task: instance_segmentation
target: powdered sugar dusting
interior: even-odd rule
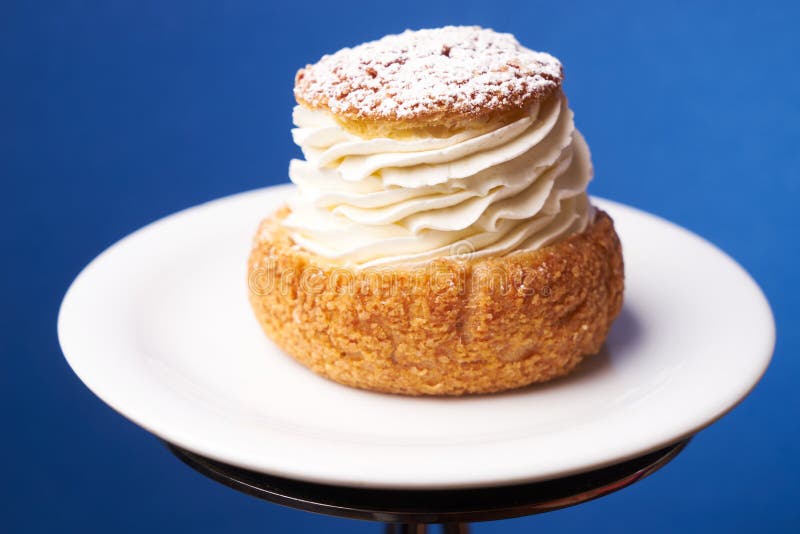
[[[500,33],[474,26],[466,27],[449,26],[444,28],[404,32],[351,48],[345,48],[298,72],[295,83],[295,96],[299,102],[313,108],[322,108],[347,118],[409,120],[432,118],[444,114],[467,117],[478,117],[490,113],[518,108],[549,95],[561,85],[562,69],[560,62],[551,55],[530,50],[520,45],[511,34]]]

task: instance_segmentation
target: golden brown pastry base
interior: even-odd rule
[[[269,337],[290,355],[318,374],[347,385],[376,391],[414,395],[454,395],[502,391],[548,380],[570,373],[585,356],[597,353],[622,305],[623,265],[620,243],[609,216],[600,210],[586,231],[539,250],[465,261],[442,259],[417,268],[381,268],[358,270],[337,267],[295,245],[279,221],[289,213],[285,207],[261,223],[249,262],[250,300],[258,320]]]

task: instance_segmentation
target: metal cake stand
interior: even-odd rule
[[[689,438],[654,452],[603,468],[556,479],[531,483],[494,487],[447,490],[403,490],[355,488],[311,483],[249,471],[203,457],[169,443],[167,448],[186,464],[207,477],[249,495],[271,502],[301,510],[338,517],[383,522],[387,533],[426,533],[428,525],[441,524],[443,533],[468,533],[470,522],[504,519],[542,513],[583,503],[614,492],[641,480],[667,464],[683,450]]]

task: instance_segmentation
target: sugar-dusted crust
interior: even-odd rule
[[[530,50],[520,45],[512,35],[472,26],[460,27],[449,26],[443,28],[404,32],[324,56],[317,63],[301,69],[296,75],[294,93],[298,103],[309,108],[329,111],[345,125],[361,132],[372,129],[385,134],[387,130],[400,131],[434,125],[455,129],[522,111],[555,93],[561,86],[563,75],[561,63],[551,55]]]
[[[620,244],[611,219],[601,210],[586,231],[538,250],[469,261],[438,259],[424,267],[353,270],[331,265],[295,245],[279,221],[289,213],[285,207],[261,223],[249,262],[250,301],[260,324],[270,338],[293,357],[317,373],[344,384],[376,391],[415,395],[455,395],[501,391],[551,379],[571,372],[585,356],[597,353],[622,305],[623,263]]]

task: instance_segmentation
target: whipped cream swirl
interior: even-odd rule
[[[462,131],[449,137],[376,138],[366,139],[344,130],[330,114],[298,106],[294,108],[292,138],[301,148],[306,160],[291,160],[289,174],[299,191],[289,202],[291,212],[283,222],[298,245],[335,263],[358,267],[385,265],[417,265],[439,257],[454,256],[469,258],[537,249],[585,229],[595,214],[585,192],[592,175],[590,153],[584,140],[574,126],[573,115],[562,93],[534,106],[522,118],[487,129]]]

